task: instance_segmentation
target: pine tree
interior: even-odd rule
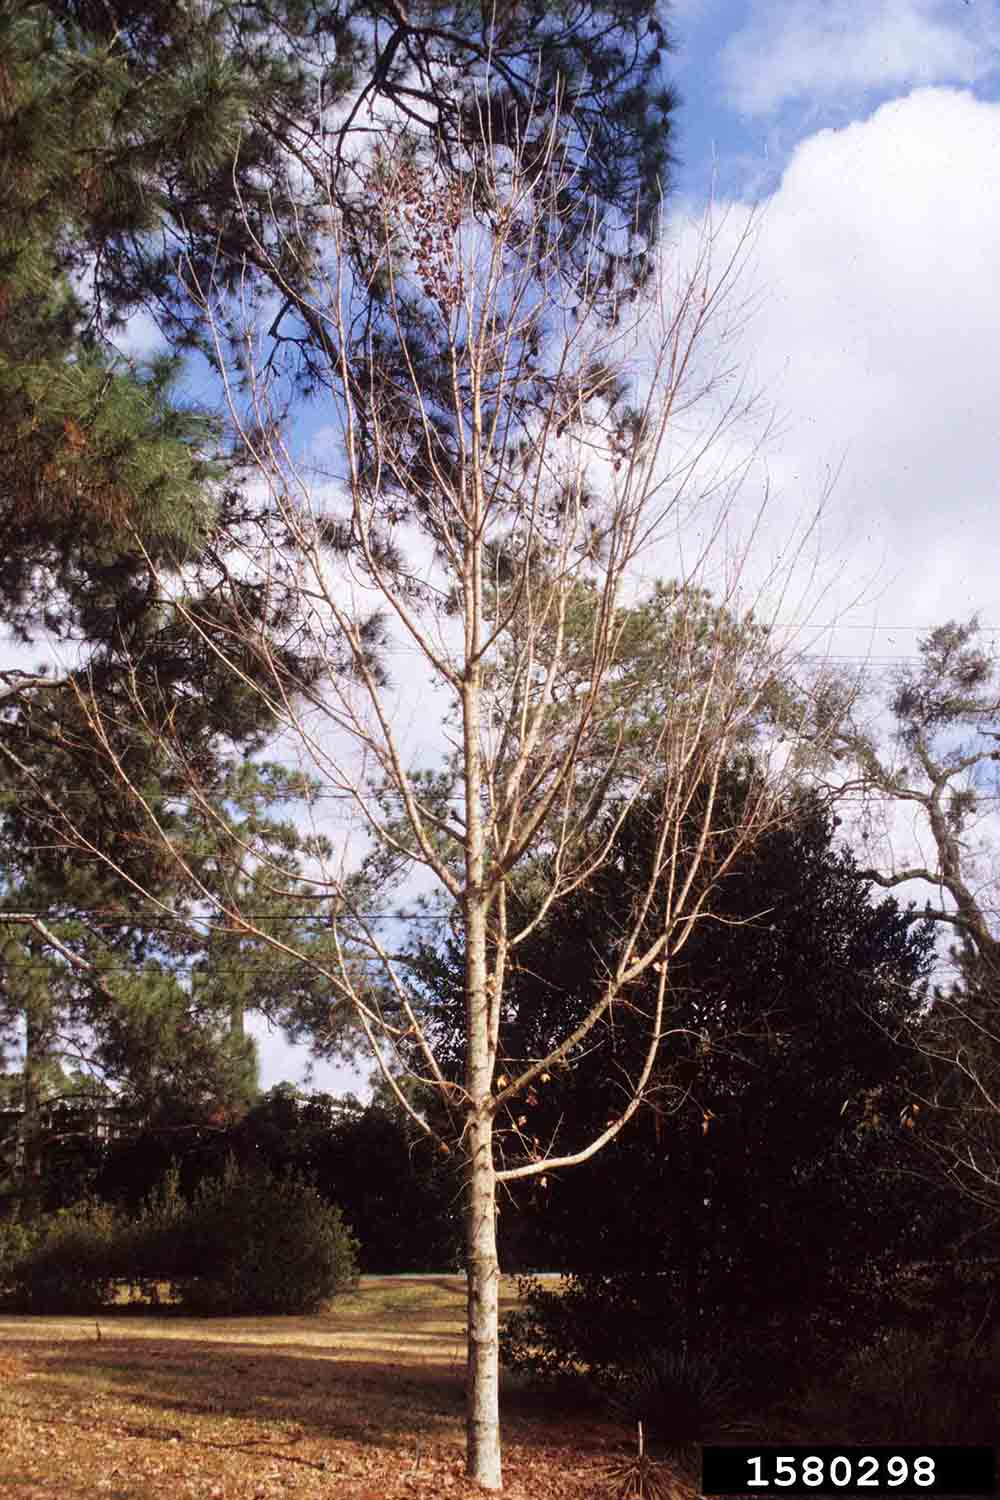
[[[264,1010],[296,1031],[324,1029],[313,987],[211,929],[189,927],[202,885],[252,907],[261,923],[296,923],[301,912],[274,898],[260,871],[299,867],[302,837],[268,810],[301,796],[303,784],[278,768],[255,764],[273,729],[273,709],[252,690],[256,651],[286,668],[286,684],[307,682],[310,667],[287,643],[291,622],[278,579],[266,588],[247,578],[224,597],[226,540],[267,517],[243,495],[214,418],[175,399],[178,358],[127,361],[103,338],[101,273],[92,260],[106,234],[147,235],[162,222],[138,158],[120,149],[145,112],[121,59],[39,5],[23,5],[0,16],[0,619],[21,646],[56,643],[69,666],[0,671],[0,1026],[27,1048],[19,1083],[25,1112],[25,1180],[37,1178],[41,1167],[40,1087],[59,1057],[80,1059],[143,1110],[181,1092],[194,1112],[229,1107],[253,1093],[256,1061],[241,1024],[244,1009]],[[172,725],[186,746],[187,773],[170,775],[152,739],[131,722],[128,700],[136,689],[154,723]],[[255,646],[245,652],[246,683],[220,671],[216,643],[235,613],[258,626]],[[66,851],[51,823],[66,807],[112,860]],[[144,824],[151,812],[185,852],[187,867],[154,858]],[[136,898],[136,879],[157,894],[152,914]],[[128,790],[100,759],[102,748],[131,779]],[[197,627],[180,622],[176,596],[197,610]],[[94,705],[99,703],[104,740],[95,739]]]
[[[331,1013],[328,990],[319,976],[329,935],[323,917],[325,891],[307,881],[306,860],[323,852],[322,841],[309,840],[280,811],[310,793],[302,779],[281,766],[247,762],[227,766],[225,782],[215,788],[209,819],[190,803],[178,809],[170,828],[175,858],[148,884],[156,900],[147,904],[102,860],[40,858],[34,845],[13,842],[21,820],[0,816],[0,1043],[25,1051],[18,1072],[24,1153],[20,1181],[28,1205],[36,1205],[42,1190],[47,1134],[41,1118],[43,1104],[54,1096],[44,1083],[61,1064],[89,1079],[92,1093],[124,1111],[136,1124],[156,1118],[219,1123],[239,1116],[256,1094],[256,1048],[243,1023],[247,1013],[260,1015],[295,1039],[308,1041],[316,1053],[349,1055],[357,1042],[348,1017]],[[206,891],[242,919],[243,926],[204,911]],[[154,850],[147,838],[138,857],[148,871]]]
[[[675,404],[687,400],[692,354],[725,298],[734,262],[713,275],[709,247],[657,330],[647,372],[614,376],[621,344],[647,325],[631,302],[659,286],[652,274],[672,98],[659,81],[663,28],[657,5],[631,1],[486,9],[433,5],[243,7],[117,6],[66,6],[52,45],[70,67],[101,52],[121,63],[132,85],[105,149],[109,181],[128,162],[160,229],[101,227],[88,244],[98,307],[105,317],[150,304],[175,347],[202,346],[213,330],[237,409],[242,376],[252,405],[242,434],[285,521],[261,543],[279,587],[300,559],[299,594],[326,676],[308,702],[371,756],[355,780],[345,780],[299,719],[306,740],[389,854],[402,854],[367,803],[371,765],[392,776],[423,862],[450,895],[467,934],[468,1049],[457,1144],[465,1163],[469,1325],[468,1473],[489,1489],[500,1488],[495,1211],[494,1113],[522,1081],[496,1082],[492,1031],[502,993],[504,937],[494,973],[486,962],[489,924],[502,921],[508,875],[525,856],[550,807],[570,797],[598,718],[596,689],[615,658],[614,616],[629,565],[685,486],[676,474],[661,505],[656,463]],[[496,637],[482,610],[492,544],[509,536],[536,621],[561,617],[573,568],[595,567],[602,610],[577,729],[526,775],[532,744],[544,742],[550,702],[495,720],[496,735],[527,739],[498,792],[485,746],[485,664]],[[398,751],[377,656],[384,633],[377,615],[359,616],[329,583],[330,550],[346,553],[449,693],[464,748],[461,876],[437,852],[438,823]],[[672,765],[657,876],[671,863],[670,836],[694,780],[704,784],[748,713],[745,673],[719,638],[701,697],[660,732],[653,758]],[[324,390],[352,439],[342,456],[346,515],[306,515],[300,474],[276,461],[283,375],[296,391]],[[375,964],[399,999],[394,956],[361,911],[342,867],[326,871],[336,961],[324,969],[381,1057],[397,1034],[371,979]],[[664,968],[690,917],[684,890],[651,945],[639,944],[641,912],[601,1007],[651,965]],[[129,732],[193,768],[177,725],[135,684]],[[392,529],[409,520],[445,562],[442,590],[420,579],[392,545]],[[293,710],[313,684],[269,648],[263,701]],[[261,662],[259,625],[245,616],[224,637],[236,684]],[[106,727],[106,765],[135,795],[140,783],[116,749],[124,720],[90,697],[92,725]],[[607,479],[596,532],[589,494],[576,482],[595,449]],[[553,900],[603,861],[603,844],[563,866]],[[629,1121],[641,1098],[645,1074],[621,1116],[586,1149],[597,1150]],[[54,815],[47,828],[88,848],[80,821]],[[531,536],[543,550],[549,584],[522,565]],[[464,644],[440,656],[438,622],[452,619]],[[244,573],[230,574],[229,606],[240,612]],[[743,828],[748,839],[769,813],[763,796]],[[184,601],[176,613],[200,636],[202,615]],[[490,247],[487,274],[470,273],[476,245]],[[712,846],[712,796],[701,827],[702,849]],[[698,734],[708,688],[715,733]],[[436,1084],[447,1086],[429,1050],[425,1059]],[[354,678],[338,680],[346,647]],[[159,851],[174,853],[160,819]]]
[[[467,153],[548,152],[566,162],[566,185],[559,198],[561,252],[569,278],[605,279],[609,297],[626,294],[644,279],[668,176],[675,95],[662,77],[668,41],[660,0],[610,0],[483,7],[429,0],[340,3],[336,0],[263,0],[252,7],[222,0],[195,7],[173,0],[15,0],[0,39],[0,60],[14,51],[36,80],[28,101],[8,110],[0,134],[0,160],[17,161],[29,145],[45,163],[46,188],[56,204],[72,199],[83,206],[64,259],[93,278],[89,312],[108,331],[137,307],[150,309],[174,348],[205,347],[204,325],[187,295],[191,286],[279,297],[268,335],[272,360],[287,367],[307,390],[324,386],[332,344],[310,296],[332,207],[347,226],[352,272],[364,277],[373,317],[389,288],[365,276],[378,252],[366,207],[364,174],[381,131],[401,132],[402,148],[417,162],[433,159],[457,180],[475,169]],[[595,259],[594,224],[602,225],[603,249]]]

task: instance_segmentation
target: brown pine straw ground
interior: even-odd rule
[[[464,1479],[463,1379],[464,1279],[442,1276],[429,1281],[366,1277],[357,1292],[341,1296],[323,1314],[299,1318],[211,1319],[154,1318],[125,1311],[101,1318],[0,1317],[0,1495],[5,1500],[267,1500],[285,1496],[303,1500],[482,1499],[482,1491]],[[628,1448],[628,1434],[620,1427],[588,1417],[549,1412],[511,1381],[503,1401],[506,1500],[596,1500],[609,1493],[603,1475]],[[693,1500],[694,1491],[677,1478],[674,1500]],[[514,1301],[514,1286],[504,1283],[506,1305]]]

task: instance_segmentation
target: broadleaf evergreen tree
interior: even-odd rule
[[[512,1324],[507,1345],[520,1361],[556,1373],[583,1364],[612,1380],[653,1351],[713,1362],[758,1399],[781,1395],[855,1344],[864,1331],[899,1315],[899,1266],[932,1253],[944,1219],[912,1173],[917,1158],[900,1110],[917,1075],[908,1029],[924,1003],[934,935],[889,897],[875,903],[852,855],[836,848],[833,817],[806,796],[787,825],[771,831],[723,877],[709,920],[699,925],[674,966],[670,1037],[635,1128],[589,1164],[513,1195],[501,1214],[501,1229],[534,1263],[560,1267],[574,1279],[569,1298],[537,1292],[533,1314]],[[513,1073],[585,1012],[610,963],[632,882],[648,856],[651,825],[639,807],[622,830],[613,862],[525,943],[509,983],[502,1066]],[[652,1004],[648,981],[571,1057],[509,1110],[502,1133],[506,1158],[514,1163],[557,1131],[567,1152],[614,1112],[641,1063]],[[455,946],[426,960],[440,1026],[458,1032],[460,952]]]

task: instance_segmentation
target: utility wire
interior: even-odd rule
[[[282,801],[281,806],[294,806],[304,802],[307,806],[316,801],[344,801],[354,803],[361,797],[368,798],[378,797],[402,802],[401,792],[389,789],[384,792],[358,793],[327,791],[318,791],[305,798],[290,796]],[[837,799],[847,805],[867,806],[882,803],[894,803],[901,799],[888,794],[867,794],[859,789],[851,789]],[[464,797],[456,792],[442,797],[437,797],[434,801],[459,806],[464,804]],[[65,789],[60,795],[65,796],[75,795],[93,798],[94,792],[83,789]],[[1000,793],[977,793],[977,802],[1000,801]],[[984,748],[982,753],[984,761],[992,758],[992,753]],[[235,825],[233,831],[239,832],[239,825]]]
[[[134,921],[109,917],[92,923],[98,927],[162,930],[171,931],[181,929],[191,933],[193,924],[209,922],[209,918],[195,917],[173,921],[155,917],[145,920],[138,919]],[[392,922],[403,924],[429,924],[448,925],[448,914],[439,915],[402,912],[365,913],[364,921]],[[77,918],[43,908],[20,907],[20,911],[41,917],[53,924],[73,921]],[[241,942],[254,942],[267,941],[245,932],[228,930],[224,936],[234,937]],[[1000,907],[980,906],[980,911],[992,915],[1000,914]],[[282,920],[297,927],[303,924],[293,917],[270,920],[272,924]],[[149,958],[137,962],[165,962],[152,954]],[[318,915],[308,920],[323,924],[328,920]],[[170,968],[189,967],[196,970],[199,964],[182,966],[171,963]],[[4,913],[0,910],[0,933],[4,926]],[[246,920],[251,921],[257,920],[253,913],[245,913]],[[248,962],[256,962],[253,952],[246,954]],[[272,961],[280,962],[281,958],[277,957]],[[5,965],[0,958],[0,968]]]
[[[172,918],[152,916],[148,919],[130,919],[129,914],[105,914],[92,920],[95,926],[155,928],[172,930],[181,927],[188,928],[197,923],[214,924],[214,917],[194,915]],[[42,917],[54,922],[68,922],[79,920],[77,913],[103,912],[103,907],[77,907],[70,913],[49,908],[19,905],[15,912],[7,913],[0,907],[0,923],[13,920],[20,914]],[[286,924],[298,927],[310,922],[329,925],[329,918],[320,913],[303,915],[244,912],[240,913],[244,920]],[[429,922],[447,920],[447,915],[440,916],[428,913],[384,912],[363,913],[364,921],[396,921]],[[246,940],[247,934],[228,928],[224,934]]]

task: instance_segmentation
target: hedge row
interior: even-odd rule
[[[302,1313],[314,1311],[358,1277],[358,1244],[339,1211],[299,1178],[240,1172],[230,1165],[222,1176],[203,1182],[190,1202],[181,1197],[173,1174],[132,1220],[103,1204],[85,1203],[63,1210],[31,1228],[15,1223],[0,1225],[0,1294],[10,1307],[33,1312],[93,1312],[118,1301],[124,1283],[133,1298],[157,1304],[166,1286],[168,1298],[187,1311],[207,1314]]]

